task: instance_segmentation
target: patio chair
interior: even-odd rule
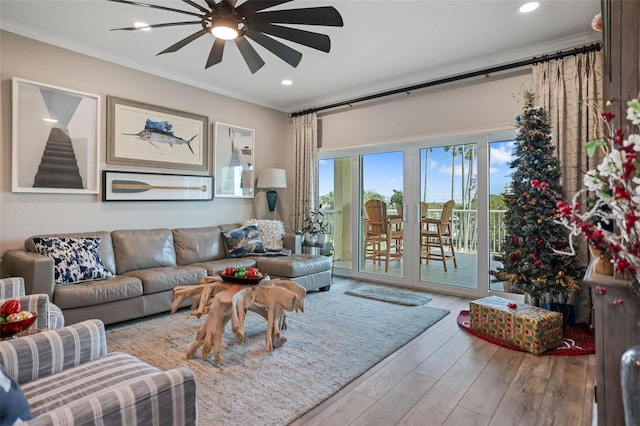
[[[389,219],[387,216],[387,207],[386,203],[380,200],[370,200],[365,203],[365,209],[368,220],[368,231],[369,237],[374,249],[373,259],[380,265],[383,260],[385,263],[385,273],[388,273],[390,259],[401,260],[403,255],[402,250],[403,231],[402,230],[402,219]]]
[[[448,272],[446,261],[451,258],[456,269],[457,263],[453,242],[452,212],[455,204],[454,200],[449,200],[444,205],[439,219],[425,218],[422,221],[421,240],[421,260],[425,259],[427,264],[432,260],[442,261],[444,267],[444,271]],[[444,250],[448,247],[448,252]]]

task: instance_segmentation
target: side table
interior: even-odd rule
[[[324,243],[310,242],[303,240],[302,243],[302,250],[304,254],[310,254],[328,256],[332,256],[333,252],[333,243],[329,241]]]

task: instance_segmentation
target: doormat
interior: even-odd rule
[[[353,296],[376,300],[391,303],[407,306],[417,306],[424,305],[433,299],[425,293],[397,288],[388,286],[368,285],[362,285],[345,291],[345,294]]]
[[[561,345],[555,349],[548,351],[541,355],[558,355],[562,356],[573,355],[586,355],[595,353],[595,336],[587,330],[588,325],[582,326],[578,324],[573,326],[563,325],[563,337]],[[458,325],[471,334],[496,345],[514,350],[523,351],[517,347],[488,336],[471,328],[470,319],[470,315],[468,310],[462,310],[457,318]]]

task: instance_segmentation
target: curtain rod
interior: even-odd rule
[[[484,75],[507,70],[563,58],[569,56],[601,50],[601,43],[595,43],[590,45],[559,52],[552,54],[546,54],[541,56],[493,67],[456,75],[440,79],[386,91],[353,99],[291,113],[288,117],[296,117],[307,114],[335,108],[402,93],[410,92],[416,90]]]

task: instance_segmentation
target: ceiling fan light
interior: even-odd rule
[[[531,12],[535,10],[540,6],[539,2],[535,1],[531,1],[522,5],[518,10],[522,13],[527,13]]]
[[[151,29],[151,28],[147,23],[138,21],[136,22],[134,22],[134,27],[135,27],[143,31],[150,31]]]
[[[231,40],[237,38],[239,34],[238,27],[238,23],[234,19],[227,17],[224,16],[220,17],[215,17],[212,21],[210,29],[211,34],[218,38],[225,40]]]

